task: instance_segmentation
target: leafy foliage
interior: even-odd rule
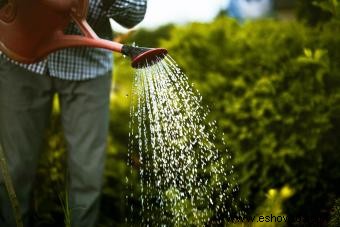
[[[258,207],[256,213],[258,218],[259,217],[263,217],[268,220],[271,220],[271,222],[256,222],[253,227],[267,227],[274,226],[276,227],[285,226],[286,222],[286,221],[276,221],[276,217],[279,220],[279,219],[288,220],[288,215],[284,214],[282,208],[283,202],[294,194],[294,192],[288,185],[285,186],[279,190],[275,189],[269,189],[269,190],[266,195],[266,198],[263,204],[262,204]]]
[[[297,16],[301,19],[312,25],[315,25],[321,22],[329,21],[330,20],[336,18],[339,20],[340,17],[339,13],[340,5],[338,0],[300,0],[295,2],[297,2]]]
[[[244,196],[256,206],[264,199],[266,191],[272,187],[280,187],[287,183],[296,190],[296,194],[287,204],[290,212],[311,215],[317,214],[323,209],[328,209],[333,195],[338,193],[333,183],[339,180],[338,170],[333,167],[333,160],[339,160],[337,149],[339,145],[335,138],[339,133],[339,66],[336,62],[339,60],[339,39],[331,34],[340,28],[335,22],[313,29],[296,22],[287,23],[269,20],[251,22],[241,25],[232,20],[220,18],[211,24],[194,24],[173,29],[171,39],[162,43],[185,71],[206,100],[212,107],[212,118],[217,119],[234,154],[237,170],[240,176],[241,189]],[[325,172],[330,168],[333,170],[331,176]]]
[[[340,225],[340,199],[337,199],[335,202],[334,206],[333,207],[333,211],[332,209],[331,216],[330,223],[329,223],[331,227],[335,227]]]
[[[334,34],[340,34],[339,22],[335,17],[327,22],[312,28],[299,22],[285,22],[270,20],[248,22],[241,25],[231,19],[220,17],[210,24],[195,23],[183,26],[170,26],[153,31],[144,30],[133,35],[127,42],[135,41],[144,46],[165,46],[203,97],[204,104],[211,107],[210,119],[215,119],[225,138],[234,160],[242,196],[250,202],[254,213],[266,199],[267,192],[272,188],[281,188],[289,184],[295,194],[284,202],[282,213],[295,216],[328,216],[335,199],[339,197],[340,179],[339,153],[340,117],[340,37]],[[124,193],[127,187],[125,179],[129,172],[126,162],[128,140],[129,98],[132,71],[128,60],[116,55],[112,100],[109,146],[101,218],[101,226],[124,225],[124,217],[129,206],[124,201]],[[41,181],[37,197],[37,206],[59,211],[46,198],[53,197],[52,185],[57,181],[63,182],[63,168],[57,164],[49,165],[62,160],[62,137],[57,124],[49,138],[48,147],[39,170],[40,176],[47,180]],[[132,189],[138,192],[138,180],[135,169],[132,173]],[[169,191],[169,200],[174,192]],[[128,203],[139,203],[136,199]],[[138,221],[138,210],[135,215]]]

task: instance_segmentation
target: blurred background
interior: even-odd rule
[[[146,19],[134,30],[125,30],[113,22],[112,26],[117,40],[126,43],[135,43],[140,46],[165,47],[203,97],[203,105],[210,105],[209,119],[216,120],[219,129],[227,144],[220,144],[231,152],[239,183],[241,196],[249,202],[248,215],[288,215],[289,223],[271,223],[267,226],[340,226],[340,38],[340,2],[336,0],[235,0],[149,0]],[[133,72],[129,60],[115,54],[114,73],[111,100],[111,115],[109,145],[99,226],[123,226],[130,205],[139,201],[124,201],[127,190],[126,178],[130,170],[127,164],[130,94]],[[56,98],[53,113],[54,117],[46,137],[46,150],[40,163],[38,184],[35,195],[36,218],[42,226],[63,226],[63,209],[60,202],[65,195],[65,171],[64,161],[65,151],[62,133],[59,126],[59,106]],[[138,191],[139,184],[136,176],[130,182],[133,190]],[[304,221],[297,221],[299,217]]]

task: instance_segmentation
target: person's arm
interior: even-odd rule
[[[110,7],[108,7],[107,16],[113,19],[118,23],[123,26],[127,28],[131,28],[133,27],[143,20],[146,12],[147,4],[147,0],[107,0],[102,2],[107,5],[110,1],[111,3]]]

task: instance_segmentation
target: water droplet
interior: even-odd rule
[[[188,220],[191,215],[197,216],[205,209],[212,210],[216,216],[224,216],[219,212],[225,212],[231,208],[226,206],[235,207],[234,197],[229,193],[238,191],[234,175],[229,152],[221,150],[214,144],[218,138],[216,130],[216,121],[206,123],[208,114],[208,108],[202,106],[202,97],[196,89],[191,86],[187,77],[170,56],[166,56],[164,59],[146,68],[136,69],[134,77],[134,82],[131,94],[132,102],[130,112],[131,119],[130,126],[130,131],[134,130],[135,134],[130,134],[129,157],[138,157],[140,188],[141,215],[143,224],[159,221],[158,226],[165,225],[161,223],[171,223],[176,226],[188,226]],[[199,217],[201,227],[209,222],[208,218]],[[241,212],[235,209],[236,213]],[[170,216],[168,212],[172,212]]]

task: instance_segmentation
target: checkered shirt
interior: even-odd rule
[[[66,48],[62,50],[59,50],[51,54],[45,59],[37,63],[31,64],[22,64],[9,59],[0,52],[1,57],[4,57],[13,62],[29,70],[38,74],[43,74],[48,71],[50,76],[68,80],[82,80],[91,79],[105,74],[112,69],[112,65],[113,57],[112,52],[104,49],[85,47],[77,47],[75,48]],[[97,22],[104,19],[108,20],[112,18],[124,27],[131,28],[143,20],[146,10],[147,4],[147,0],[89,0],[89,8],[87,18],[88,23],[92,26],[95,26]],[[72,22],[65,31],[66,34],[81,34],[79,29]],[[108,39],[112,38],[112,32],[108,30],[110,34],[106,34],[104,38]],[[111,4],[104,11],[104,4]],[[97,34],[102,37],[101,34]]]

